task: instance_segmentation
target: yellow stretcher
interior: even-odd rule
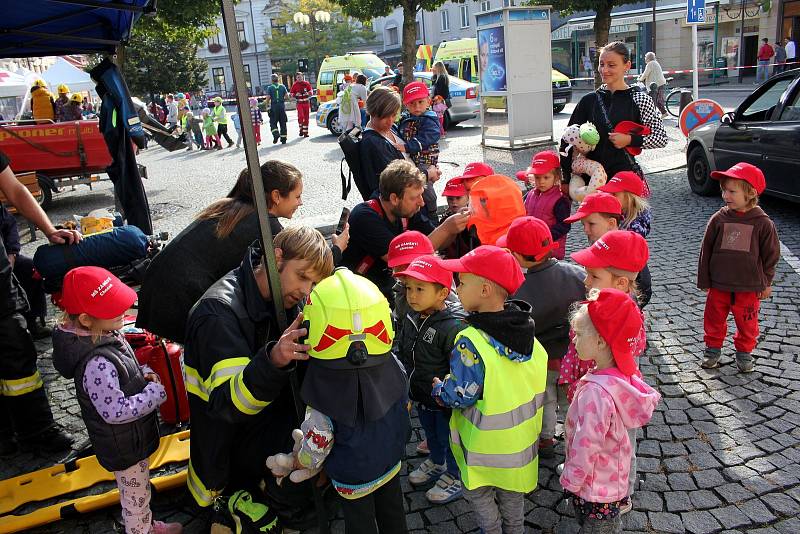
[[[44,501],[92,487],[97,483],[114,480],[114,474],[101,467],[95,455],[65,464],[60,464],[6,480],[0,481],[0,534],[17,532],[116,504],[119,500],[119,491],[115,489],[102,494],[75,498],[38,509],[23,515],[17,515],[10,513],[28,503]],[[150,457],[150,467],[152,471],[169,464],[189,461],[189,430],[162,437],[158,449]],[[156,490],[165,490],[185,485],[187,473],[185,468],[179,472],[152,478],[151,483]]]

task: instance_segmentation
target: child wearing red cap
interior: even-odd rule
[[[461,497],[462,491],[458,467],[449,448],[449,430],[450,410],[439,406],[430,394],[433,377],[446,375],[449,370],[449,357],[457,334],[463,327],[464,312],[458,301],[447,303],[453,281],[453,273],[441,266],[441,260],[433,255],[423,255],[414,260],[402,272],[396,272],[394,276],[403,281],[410,310],[402,320],[403,324],[401,334],[395,336],[395,352],[405,367],[410,381],[410,398],[417,403],[417,410],[427,443],[430,456],[408,475],[411,485],[420,485],[435,481],[435,485],[425,493],[428,501],[437,504],[443,504]]]
[[[780,257],[780,244],[774,224],[768,216],[758,205],[758,197],[766,187],[764,176],[760,169],[742,161],[726,171],[713,171],[711,177],[720,181],[723,199],[726,205],[711,217],[706,228],[701,247],[697,279],[697,287],[708,292],[704,314],[704,341],[706,346],[702,368],[716,368],[719,364],[721,350],[727,331],[727,316],[732,313],[738,330],[733,338],[737,366],[741,372],[751,372],[755,363],[751,354],[756,345],[759,332],[758,318],[760,300],[770,298],[776,265]]]
[[[450,216],[463,210],[469,210],[469,192],[462,177],[457,177],[449,180],[446,185],[442,194],[446,199],[448,207],[439,220],[440,225]],[[475,233],[465,229],[459,233],[451,243],[446,247],[439,250],[439,252],[444,258],[451,259],[459,258],[480,244]]]
[[[459,273],[458,296],[469,315],[465,318],[466,328],[458,334],[450,358],[450,374],[443,379],[433,378],[433,397],[453,410],[450,420],[450,441],[452,453],[459,467],[465,498],[477,515],[479,526],[486,533],[522,533],[524,520],[524,495],[536,488],[538,481],[538,443],[542,422],[542,400],[545,393],[547,353],[534,336],[535,327],[527,302],[505,300],[517,291],[524,280],[518,263],[507,250],[484,244],[459,259],[441,261],[445,267]]]
[[[587,301],[580,305],[570,319],[579,356],[583,360],[594,362],[594,369],[581,379],[565,420],[566,457],[560,483],[571,496],[576,518],[582,532],[621,532],[621,513],[629,494],[629,466],[634,448],[629,435],[648,423],[661,396],[640,378],[631,342],[642,328],[642,317],[639,309],[626,293],[615,289],[591,290]]]
[[[599,187],[598,191],[609,193],[619,200],[622,210],[622,219],[619,223],[619,229],[636,232],[643,237],[647,238],[651,228],[651,209],[648,202],[643,198],[644,190],[644,181],[635,173],[631,171],[621,171],[615,175],[603,186]],[[636,280],[640,291],[639,300],[640,307],[644,308],[652,298],[652,282],[649,267],[645,266],[640,272]]]
[[[579,206],[575,214],[565,219],[568,224],[580,220],[590,245],[596,241],[606,233],[613,230],[617,230],[622,219],[622,207],[619,201],[611,193],[597,192],[586,196]]]
[[[53,365],[63,377],[73,379],[81,411],[94,451],[101,466],[114,473],[120,493],[123,520],[127,534],[141,533],[170,534],[183,532],[180,523],[153,522],[150,508],[149,457],[159,446],[157,407],[166,400],[166,393],[156,374],[146,366],[139,365],[129,344],[119,331],[123,325],[123,315],[135,302],[137,294],[107,270],[97,267],[79,267],[68,272],[64,279],[60,306],[65,310],[63,320],[53,334]]]
[[[486,176],[494,175],[496,173],[491,166],[482,162],[471,162],[466,165],[462,174],[452,180],[460,180],[464,185],[468,195],[474,184]]]
[[[552,151],[542,151],[533,156],[530,167],[525,171],[517,172],[517,178],[523,181],[530,188],[525,197],[524,203],[526,214],[540,219],[546,223],[550,229],[553,240],[559,244],[558,248],[552,251],[552,255],[557,259],[564,259],[564,254],[567,234],[570,229],[570,224],[565,222],[566,218],[570,216],[571,201],[561,190],[562,173],[559,155]]]
[[[561,361],[569,346],[569,310],[574,303],[585,298],[584,280],[587,274],[581,268],[565,262],[559,262],[553,255],[553,251],[559,249],[559,244],[553,242],[550,230],[545,222],[534,217],[521,217],[513,221],[507,234],[498,240],[497,245],[509,249],[526,274],[524,282],[512,297],[526,302],[532,306],[532,314],[536,327],[536,337],[542,344],[548,355],[547,383],[545,393],[542,429],[539,444],[539,456],[545,458],[553,458],[554,452],[557,411],[564,417],[568,404],[564,389],[557,386]]]

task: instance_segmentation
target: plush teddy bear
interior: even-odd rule
[[[590,121],[579,125],[575,124],[568,126],[561,138],[567,145],[566,149],[561,153],[566,156],[572,150],[571,176],[569,183],[569,195],[574,201],[581,202],[586,195],[593,193],[601,186],[607,182],[607,175],[601,164],[586,157],[587,153],[593,150],[600,141],[600,136],[595,126]],[[582,175],[590,175],[590,181],[587,185]]]
[[[304,436],[303,430],[299,429],[293,429],[292,436],[295,443],[292,453],[285,454],[281,453],[266,457],[266,465],[276,479],[279,486],[285,477],[289,476],[290,480],[296,484],[313,477],[322,469],[321,465],[313,468],[307,468],[303,467],[304,459],[300,457],[304,454],[301,447]],[[316,434],[318,432],[326,441],[330,442],[332,436],[313,428],[312,432]],[[317,444],[317,438],[312,441]]]

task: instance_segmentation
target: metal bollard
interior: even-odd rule
[[[680,111],[682,112],[687,105],[693,101],[692,92],[690,89],[682,89],[680,96]]]

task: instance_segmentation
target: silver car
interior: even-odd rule
[[[478,117],[480,113],[480,107],[477,84],[466,81],[451,75],[448,80],[452,106],[445,114],[445,127],[449,129],[461,122]],[[338,119],[338,98],[319,105],[316,116],[316,122],[319,127],[327,128],[334,135],[338,135],[342,132]],[[430,89],[432,76],[432,72],[414,72],[414,80],[425,83]],[[368,89],[371,90],[378,85],[391,85],[394,79],[393,75],[379,78],[371,82]]]

